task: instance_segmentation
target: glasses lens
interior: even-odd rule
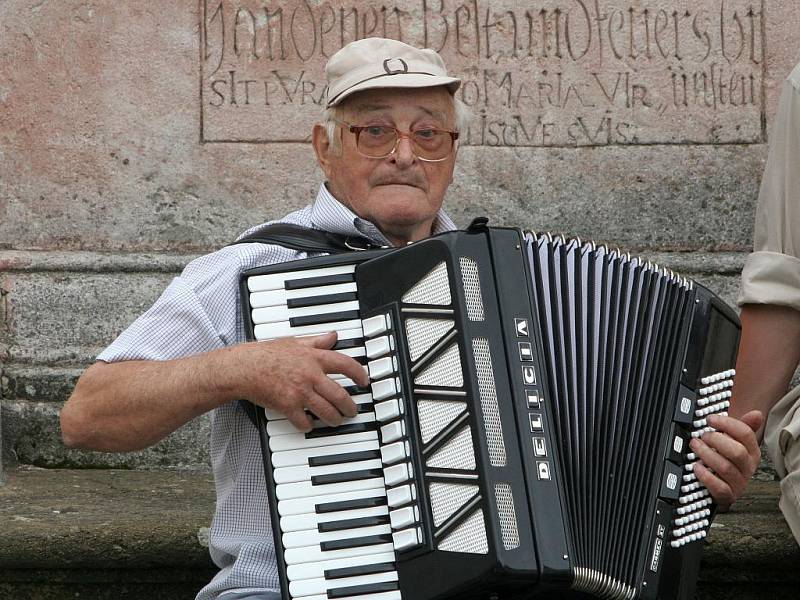
[[[423,129],[412,132],[411,137],[416,155],[420,158],[431,160],[437,160],[447,157],[451,152],[453,140],[449,132],[432,129]]]
[[[366,156],[370,157],[381,158],[390,154],[396,145],[397,137],[395,128],[380,126],[369,126],[361,130],[358,136],[357,143],[357,147],[360,152]]]

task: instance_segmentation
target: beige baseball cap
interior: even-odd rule
[[[396,40],[381,38],[365,38],[347,44],[330,58],[325,68],[327,81],[326,108],[333,107],[355,92],[377,88],[421,88],[445,85],[453,95],[461,83],[460,79],[448,76],[444,62],[437,52],[430,49],[420,49]]]

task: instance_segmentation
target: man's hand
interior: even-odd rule
[[[311,431],[312,421],[306,410],[330,426],[339,426],[345,417],[354,417],[357,413],[357,407],[343,387],[330,378],[327,374],[342,374],[361,386],[369,385],[369,377],[364,367],[351,357],[332,350],[337,338],[333,332],[323,335],[243,344],[226,349],[227,356],[224,364],[228,372],[224,378],[229,384],[238,387],[243,398],[286,415],[289,421],[301,431]]]
[[[756,433],[762,426],[764,418],[760,411],[752,410],[738,419],[732,417],[716,415],[709,416],[708,423],[717,430],[704,434],[701,438],[692,440],[690,446],[700,459],[693,469],[700,482],[704,484],[721,510],[725,511],[743,494],[749,481],[759,464],[761,456]]]

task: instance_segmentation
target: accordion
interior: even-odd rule
[[[656,265],[598,244],[476,224],[466,231],[445,233],[401,248],[317,257],[245,271],[240,281],[247,334],[254,341],[338,331],[337,349],[366,365],[372,383],[366,388],[333,374],[358,405],[358,415],[333,428],[317,420],[311,433],[298,432],[282,415],[264,408],[257,411],[283,597],[308,600],[420,600],[444,598],[593,597],[618,599],[693,598],[702,547],[715,509],[708,492],[695,478],[689,440],[710,430],[705,417],[727,410],[740,332],[737,314],[705,288]]]

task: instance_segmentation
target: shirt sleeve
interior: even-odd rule
[[[738,300],[738,304],[771,304],[791,307],[800,310],[800,90],[800,64],[784,83],[777,116],[774,125],[769,154],[761,186],[755,220],[754,241],[754,252],[748,256],[744,267]]]
[[[97,360],[112,362],[128,360],[168,360],[217,349],[235,342],[240,322],[238,306],[238,278],[241,268],[234,252],[225,250],[193,260],[184,270],[181,276],[175,278],[153,305],[130,325],[117,339],[98,356]]]

